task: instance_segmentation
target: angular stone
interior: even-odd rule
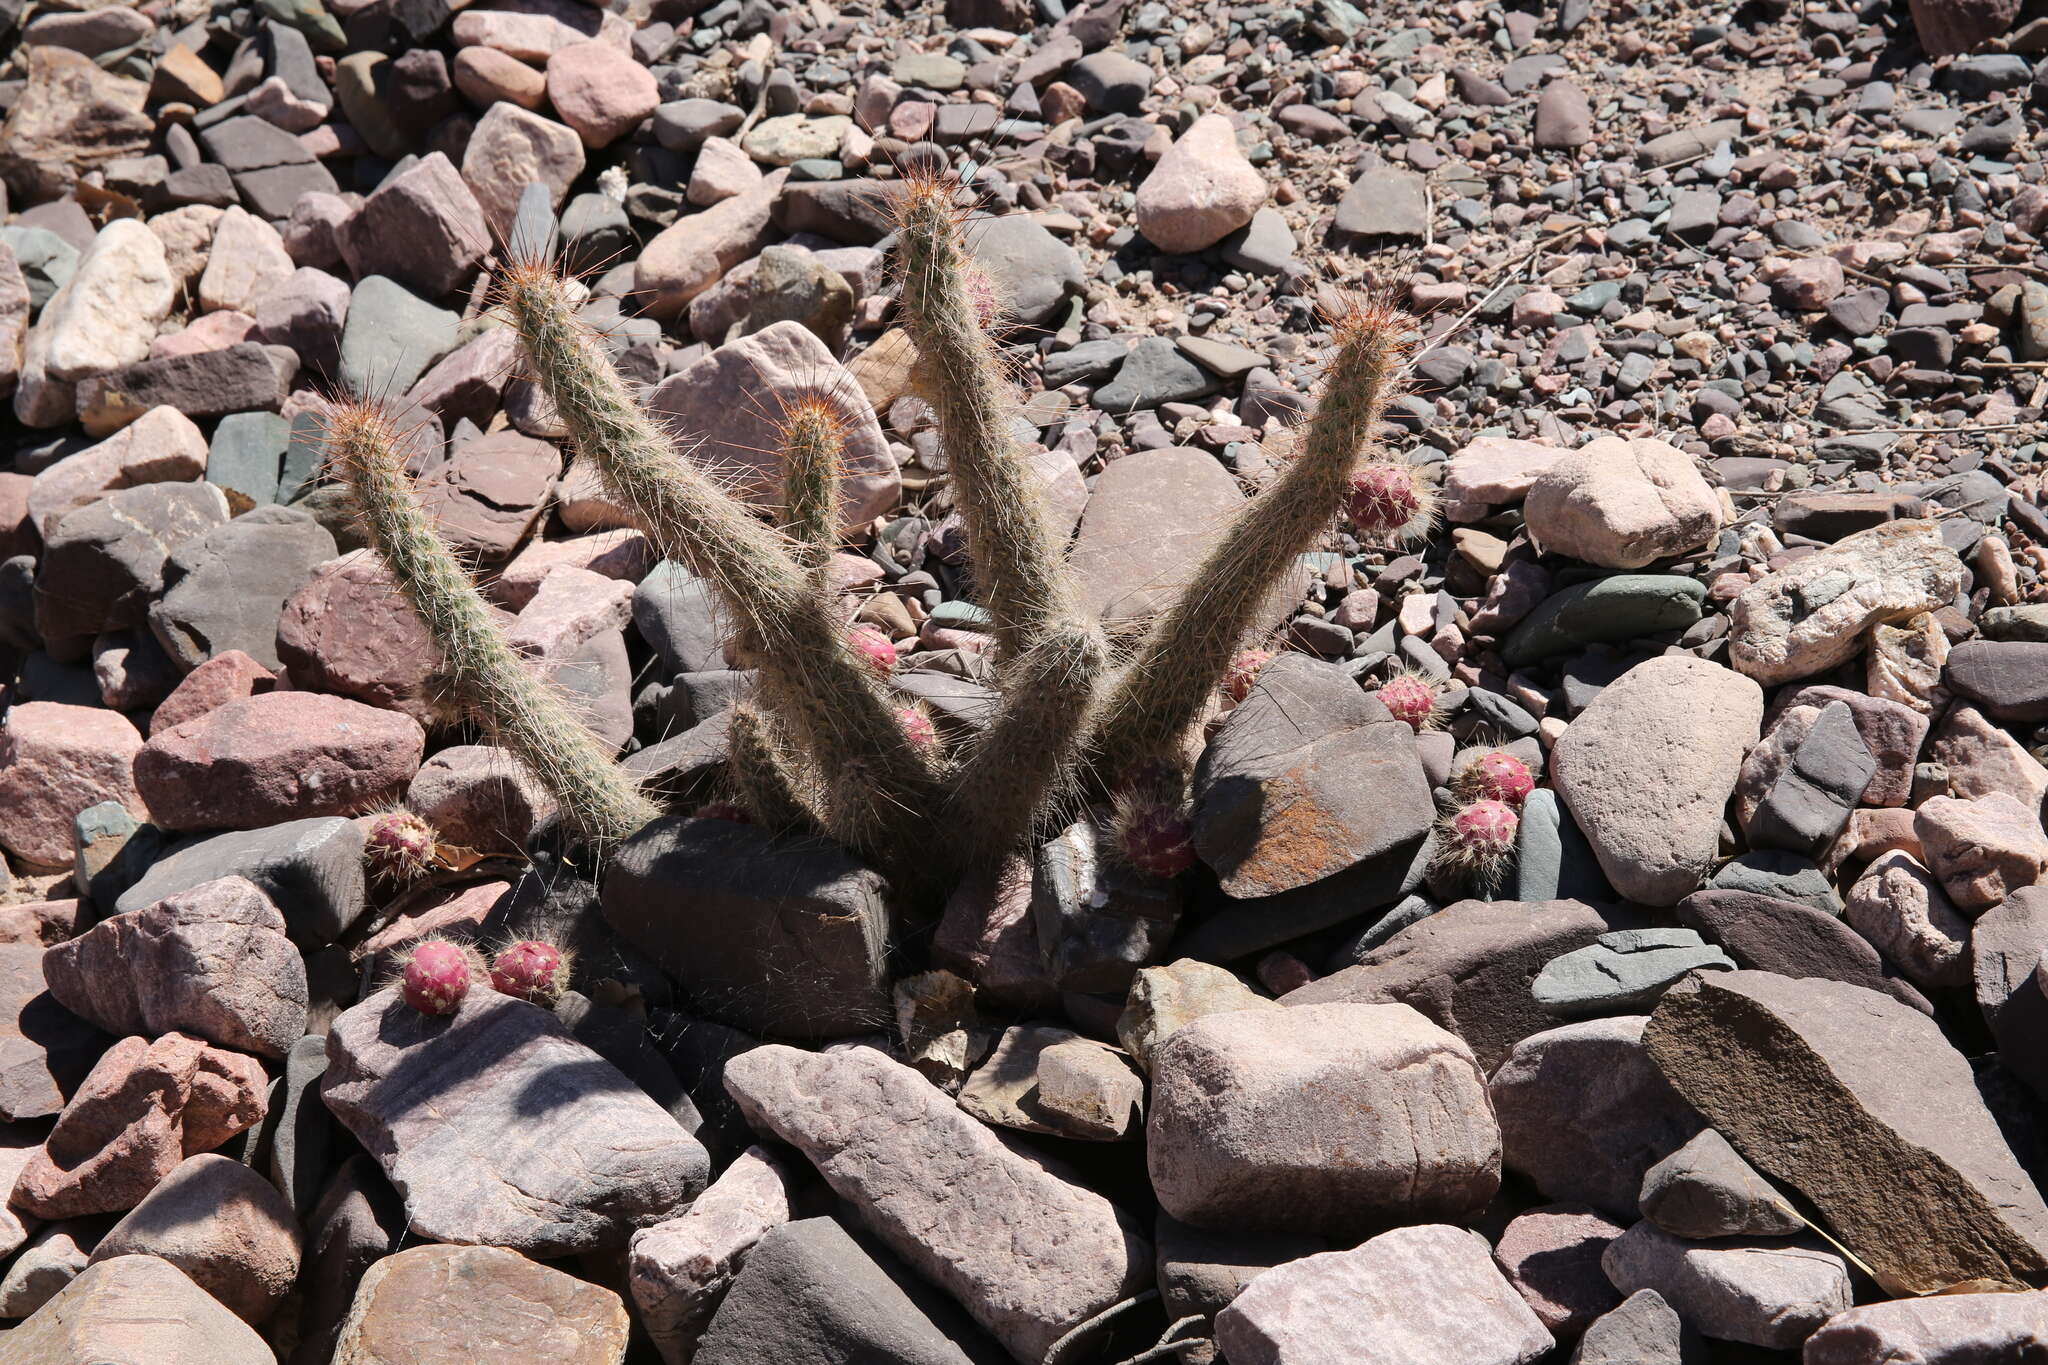
[[[1371,858],[1409,846],[1426,834],[1436,815],[1411,729],[1362,692],[1345,670],[1288,652],[1262,670],[1248,697],[1233,711],[1203,753],[1195,773],[1194,846],[1231,897],[1265,896],[1307,885]]]
[[[1547,1330],[1565,1339],[1579,1336],[1594,1320],[1619,1305],[1621,1298],[1607,1279],[1600,1263],[1604,1248],[1625,1231],[1622,1226],[1581,1205],[1547,1205],[1531,1209],[1513,1219],[1503,1231],[1493,1253],[1498,1264]]]
[[[482,852],[522,854],[532,837],[553,822],[559,812],[554,798],[509,751],[491,746],[457,745],[441,749],[426,761],[408,786],[405,805],[432,824],[443,841]]]
[[[113,1034],[186,1032],[223,1046],[280,1058],[304,1032],[308,996],[305,964],[286,936],[286,921],[262,890],[240,877],[208,882],[133,913],[115,916],[46,954],[43,968],[53,996],[66,1008]]]
[[[398,1249],[407,1232],[403,1205],[370,1156],[358,1153],[346,1159],[306,1221],[307,1230],[302,1273],[306,1287],[299,1327],[299,1344],[290,1365],[331,1365],[337,1341],[360,1281],[369,1268]]]
[[[0,1122],[13,1123],[57,1114],[83,1081],[110,1040],[59,1006],[46,990],[41,968],[44,949],[37,943],[0,943]],[[11,1180],[20,1166],[9,1146],[0,1146],[0,1178]],[[9,1214],[0,1211],[0,1234],[6,1234],[11,1220]]]
[[[2011,733],[1991,721],[1976,708],[1965,704],[1952,707],[1928,747],[1928,758],[1947,772],[1947,795],[1969,800],[2001,791],[2029,809],[2039,809],[2048,797],[2048,767],[2044,767]]]
[[[1971,934],[1969,922],[1956,911],[1932,874],[1904,850],[1893,849],[1875,859],[1846,895],[1845,920],[1918,984],[1930,990],[1966,985],[1970,978],[1969,953]]]
[[[2021,1361],[2048,1337],[2048,1297],[2038,1293],[1967,1293],[1918,1299],[1903,1299],[1851,1308],[1827,1320],[1808,1338],[1803,1350],[1803,1365],[1991,1365],[2004,1361]]]
[[[1227,969],[1192,959],[1183,959],[1164,966],[1141,968],[1132,981],[1124,1010],[1116,1022],[1117,1037],[1140,1064],[1149,1067],[1152,1051],[1179,1028],[1207,1015],[1251,1009],[1277,1009],[1277,1002],[1258,994]]]
[[[1928,732],[1928,717],[1898,702],[1839,687],[1812,684],[1778,696],[1771,709],[1767,722],[1775,726],[1776,718],[1796,706],[1822,707],[1838,701],[1848,706],[1863,744],[1877,760],[1877,768],[1861,793],[1860,805],[1880,807],[1904,807],[1911,792],[1913,768]],[[2048,774],[2044,774],[2044,785],[2048,785]]]
[[[1900,622],[1951,603],[1965,579],[1959,558],[1941,539],[1937,522],[1903,519],[1860,532],[1796,561],[1745,588],[1731,607],[1730,661],[1737,670],[1769,686],[1822,672],[1854,656],[1862,648],[1866,631],[1874,625]]]
[[[444,152],[435,151],[380,184],[340,233],[341,252],[357,279],[375,275],[392,277],[434,299],[444,296],[466,283],[491,241],[483,207]]]
[[[1791,977],[1838,981],[1890,995],[1924,1014],[1932,1008],[1921,994],[1890,967],[1870,942],[1843,922],[1836,911],[1776,896],[1729,888],[1710,888],[1686,897],[1676,909],[1680,921],[1726,949],[1741,967]]]
[[[1749,1236],[1789,1236],[1803,1231],[1806,1227],[1776,1190],[1715,1130],[1709,1127],[1645,1173],[1640,1201],[1643,1216],[1672,1236],[1694,1240]]]
[[[1331,1004],[1204,1016],[1177,1030],[1154,1051],[1152,1104],[1147,1131],[1147,1161],[1154,1190],[1167,1213],[1195,1225],[1346,1236],[1392,1222],[1473,1215],[1499,1190],[1499,1136],[1478,1064],[1465,1044],[1404,1005]],[[1332,1150],[1346,1153],[1342,1163],[1326,1159]]]
[[[680,315],[697,296],[718,282],[729,270],[758,253],[767,240],[770,216],[789,172],[780,169],[766,176],[759,184],[698,213],[682,217],[648,242],[635,264],[634,288],[647,316],[664,319]]]
[[[869,1048],[855,1047],[819,1054],[771,1044],[735,1057],[725,1067],[725,1086],[753,1124],[798,1147],[876,1234],[909,1265],[954,1296],[1022,1362],[1039,1362],[1067,1330],[1138,1290],[1151,1276],[1151,1248],[1127,1217],[1104,1199],[1006,1146],[914,1071]]]
[[[1004,1031],[989,1054],[959,1088],[958,1100],[962,1109],[988,1123],[1034,1133],[1097,1140],[1116,1140],[1134,1135],[1142,1128],[1143,1085],[1116,1049],[1061,1028],[1019,1024]],[[1125,1101],[1119,1112],[1098,1112],[1088,1115],[1094,1122],[1085,1122],[1050,1103],[1057,1060],[1063,1052],[1077,1058],[1099,1059],[1126,1082],[1117,1088]]]
[[[1564,588],[1541,599],[1500,642],[1501,658],[1512,666],[1523,666],[1588,645],[1619,644],[1657,633],[1684,630],[1701,618],[1706,588],[1696,580],[1674,575],[1650,574],[1619,574]]]
[[[63,196],[85,172],[116,158],[142,154],[148,147],[154,121],[144,111],[149,84],[99,68],[90,56],[61,47],[38,44],[24,48],[27,80],[0,127],[0,176],[26,204]]]
[[[1796,1348],[1819,1324],[1852,1304],[1847,1262],[1814,1239],[1810,1245],[1687,1243],[1646,1221],[1637,1224],[1608,1247],[1602,1260],[1610,1278],[1625,1294],[1651,1288],[1679,1311],[1684,1320],[1707,1336],[1775,1349]]]
[[[1555,1201],[1587,1204],[1624,1219],[1634,1218],[1645,1172],[1700,1132],[1704,1121],[1661,1077],[1640,1042],[1647,1017],[1625,1016],[1569,1024],[1523,1039],[1491,1078],[1490,1093],[1501,1126],[1504,1166],[1527,1177],[1545,1197]]]
[[[36,475],[28,492],[28,514],[39,536],[47,538],[67,513],[112,492],[145,483],[190,481],[204,476],[208,465],[207,439],[185,414],[169,406],[154,408],[110,438],[57,461]]]
[[[668,817],[652,823],[617,848],[603,885],[605,921],[677,978],[702,1011],[752,1032],[788,1037],[839,1037],[869,1029],[891,1013],[886,951],[892,926],[884,880],[823,840],[774,836],[755,826],[726,820]],[[687,917],[673,913],[678,895],[701,909]]]
[[[1466,1229],[1440,1224],[1427,1224],[1388,1231],[1348,1251],[1322,1253],[1293,1261],[1262,1274],[1217,1317],[1217,1341],[1233,1365],[1403,1365],[1423,1361],[1462,1365],[1529,1365],[1550,1351],[1555,1340],[1493,1262],[1485,1239]]]
[[[575,130],[587,148],[601,148],[617,140],[651,115],[661,99],[654,74],[611,41],[595,40],[561,46],[548,59],[546,67],[547,96],[561,118]]]
[[[1137,190],[1135,219],[1138,230],[1162,252],[1189,253],[1204,250],[1248,223],[1267,197],[1266,181],[1244,156],[1229,118],[1217,113],[1198,117],[1154,165]]]
[[[71,824],[78,812],[111,800],[138,818],[147,812],[131,770],[144,742],[132,723],[118,712],[55,702],[15,702],[0,723],[0,844],[19,859],[45,867],[66,867],[72,859]]]
[[[1450,458],[1445,467],[1443,495],[1450,502],[1503,506],[1522,501],[1545,471],[1571,453],[1567,449],[1535,441],[1481,435],[1461,446]]]
[[[241,876],[256,884],[285,915],[295,941],[318,945],[337,940],[366,909],[363,864],[363,832],[355,821],[339,817],[316,817],[205,838],[182,846],[155,861],[115,902],[116,913],[134,911],[219,877]]]
[[[267,1079],[257,1059],[209,1046],[198,1039],[172,1031],[152,1043],[141,1037],[125,1037],[106,1051],[72,1097],[41,1148],[23,1168],[14,1189],[13,1203],[40,1218],[64,1218],[132,1209],[186,1157],[211,1150],[261,1121],[266,1111]]]
[[[989,276],[1003,302],[1005,315],[1028,327],[1046,322],[1065,299],[1081,291],[1087,275],[1078,251],[1055,236],[1032,215],[1008,214],[969,220],[962,229],[972,259]]]
[[[25,1361],[90,1361],[107,1365],[275,1365],[276,1356],[257,1332],[167,1261],[151,1255],[127,1255],[90,1266],[4,1339],[9,1353]]]
[[[1693,1365],[1699,1358],[1696,1336],[1654,1289],[1643,1289],[1628,1296],[1622,1304],[1591,1325],[1574,1350],[1567,1365]]]
[[[1954,689],[1982,704],[1992,718],[2008,722],[2037,723],[2048,719],[2048,686],[2044,686],[2041,673],[2048,668],[2048,643],[1972,640],[1956,646],[1949,655],[1946,679]]]
[[[1428,227],[1428,202],[1425,176],[1405,170],[1385,168],[1366,171],[1355,180],[1338,204],[1335,222],[1336,230],[1350,235],[1424,237]]]
[[[136,218],[116,218],[100,231],[80,260],[73,276],[43,310],[36,328],[46,336],[45,369],[50,378],[69,383],[106,373],[145,359],[159,324],[169,313],[176,291],[162,241]]]
[[[1931,1020],[1882,996],[1847,985],[1744,971],[1700,978],[1665,996],[1644,1032],[1645,1047],[1666,1076],[1760,1172],[1795,1189],[1813,1203],[1832,1233],[1897,1293],[1924,1293],[1976,1278],[2014,1285],[2048,1267],[2048,1207],[2018,1164],[1977,1091],[1970,1067]]]
[[[694,1358],[698,1365],[748,1365],[769,1360],[788,1365],[834,1365],[839,1361],[873,1360],[915,1365],[968,1365],[969,1357],[943,1333],[889,1275],[831,1218],[810,1218],[773,1227],[753,1248],[707,1330]]]
[[[1535,1003],[1530,986],[1547,961],[1589,944],[1618,925],[1608,913],[1577,901],[1520,902],[1467,900],[1426,916],[1366,953],[1357,966],[1348,967],[1284,995],[1282,1004],[1292,1006],[1338,1002],[1407,1003],[1464,1040],[1489,1072],[1500,1065],[1520,1040],[1553,1027],[1555,1021]]]
[[[1551,778],[1615,888],[1626,898],[1652,905],[1670,905],[1703,883],[1717,851],[1722,812],[1749,747],[1756,742],[1763,709],[1761,689],[1752,681],[1710,662],[1687,656],[1665,656],[1641,663],[1604,689],[1567,729],[1551,751]]]
[[[1701,547],[1716,533],[1723,519],[1719,501],[1701,476],[1694,458],[1661,440],[1602,437],[1547,464],[1528,491],[1525,516],[1531,537],[1543,547],[1610,568],[1633,569]]]
[[[1785,848],[1814,857],[1835,841],[1879,766],[1855,727],[1853,714],[1845,702],[1830,702],[1820,708],[1804,705],[1786,709],[1745,760],[1734,794],[1736,817],[1752,848]]]
[[[1234,477],[1206,451],[1179,447],[1131,453],[1109,464],[1096,481],[1083,512],[1080,530],[1069,557],[1085,606],[1109,623],[1147,621],[1170,605],[1190,581],[1244,500]]]
[[[218,1155],[204,1154],[186,1158],[102,1238],[92,1256],[94,1264],[129,1255],[152,1255],[170,1262],[246,1322],[257,1324],[267,1319],[292,1285],[300,1268],[300,1233],[289,1204],[267,1180],[239,1162]]]
[[[163,354],[107,374],[97,375],[77,386],[77,414],[88,434],[109,435],[155,405],[173,405],[197,420],[254,410],[276,411],[287,396],[299,362],[295,353],[246,341],[234,341],[230,335],[225,345],[186,353]]]
[[[524,186],[536,182],[547,187],[551,208],[559,211],[573,182],[582,174],[585,164],[583,142],[574,131],[510,102],[493,104],[478,121],[464,151],[461,170],[493,234],[502,239],[509,234]]]
[[[402,1002],[395,986],[378,992],[337,1017],[328,1036],[329,1067],[321,1090],[328,1107],[380,1163],[404,1199],[413,1231],[436,1240],[488,1244],[544,1256],[623,1247],[633,1229],[672,1217],[703,1188],[709,1156],[686,1129],[608,1062],[581,1044],[547,1011],[486,989],[471,989],[455,1015],[426,1017]]]
[[[150,631],[180,668],[190,670],[223,653],[237,651],[272,669],[282,666],[277,646],[280,613],[287,599],[337,550],[333,536],[308,512],[298,507],[258,507],[175,547],[164,569],[165,593],[149,610]]]
[[[388,277],[374,274],[359,281],[351,295],[340,345],[339,377],[344,388],[356,393],[404,393],[457,344],[459,319],[455,313],[437,307]],[[286,488],[283,495],[289,498],[294,490]]]
[[[547,1360],[566,1365],[618,1365],[624,1359],[630,1323],[622,1300],[609,1289],[495,1246],[414,1246],[373,1263],[364,1274],[337,1344],[332,1365],[401,1365],[438,1360]]]
[[[206,267],[197,287],[201,311],[233,310],[253,314],[258,302],[293,275],[295,266],[277,229],[236,205],[227,209],[216,225]]]
[[[39,632],[47,639],[94,635],[112,629],[142,625],[153,600],[162,593],[169,556],[177,548],[227,522],[228,502],[219,489],[205,483],[152,483],[118,490],[67,514],[49,531],[36,583],[36,618]]]
[[[1669,986],[1692,970],[1733,970],[1737,964],[1718,948],[1703,943],[1697,933],[1688,929],[1621,930],[1603,935],[1593,944],[1550,960],[1532,983],[1532,994],[1539,1005],[1558,1018],[1570,1018],[1602,1013],[1646,1011]]]
[[[20,1319],[32,1315],[86,1269],[93,1247],[99,1238],[99,1220],[69,1220],[42,1227],[8,1266],[4,1278],[0,1278],[0,1318]]]
[[[439,665],[439,651],[373,550],[354,550],[320,566],[282,606],[275,630],[275,654],[299,686],[335,693],[410,716],[424,724],[437,723],[444,709],[432,683]]]
[[[1924,851],[1926,862],[1957,909],[1969,914],[1980,912],[2006,899],[2011,893],[2037,882],[2048,869],[2048,834],[2044,834],[2040,814],[2000,791],[1968,802],[1944,796],[1931,797],[1916,810],[1914,829]]]
[[[670,1365],[689,1365],[701,1336],[749,1253],[766,1233],[790,1220],[792,1191],[787,1171],[765,1147],[749,1147],[697,1198],[683,1216],[637,1231],[631,1239],[628,1272],[632,1295],[651,1339]]]
[[[562,453],[548,443],[513,431],[499,431],[468,442],[454,456],[416,481],[416,499],[433,518],[441,540],[468,562],[487,572],[505,563],[535,530],[546,510],[555,482],[562,472]]]

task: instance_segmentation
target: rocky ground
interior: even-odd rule
[[[1379,5],[950,0],[904,12],[855,0],[325,0],[0,0],[0,397],[12,403],[0,483],[0,849],[0,1360],[387,1365],[432,1361],[1349,1365],[2020,1362],[2048,1349],[2048,837],[2048,181],[2048,16],[2037,0]],[[1438,528],[1396,547],[1338,524],[1271,618],[1273,656],[1220,700],[1192,792],[1193,866],[1167,877],[1125,867],[1095,811],[957,890],[934,927],[847,854],[724,817],[728,717],[751,678],[706,585],[658,556],[567,443],[485,290],[496,257],[558,251],[590,288],[583,312],[648,405],[772,512],[777,399],[822,387],[846,412],[848,535],[833,569],[848,614],[896,642],[898,681],[955,744],[986,721],[991,637],[891,275],[893,185],[907,168],[957,176],[973,253],[1000,293],[1018,416],[1090,605],[1120,631],[1140,627],[1293,452],[1346,290],[1389,294],[1421,321],[1387,440],[1439,494]],[[564,835],[552,797],[452,710],[438,657],[321,467],[331,394],[377,394],[404,415],[421,499],[482,580],[512,639],[673,813],[600,859]],[[422,942],[569,950],[566,991],[503,963],[437,1018],[398,974]],[[1452,858],[1476,783],[1511,854],[1475,868]]]

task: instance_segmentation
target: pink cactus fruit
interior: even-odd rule
[[[365,858],[374,876],[394,881],[410,881],[425,873],[432,866],[437,846],[436,832],[426,820],[409,810],[399,809],[380,813],[372,817],[365,834]]]
[[[1433,510],[1433,498],[1421,481],[1419,471],[1406,464],[1374,459],[1360,465],[1352,476],[1346,499],[1346,514],[1360,536],[1369,541],[1382,543],[1409,538],[1426,527]]]
[[[553,944],[535,940],[522,940],[508,945],[493,958],[490,969],[490,983],[497,992],[539,1004],[552,1004],[568,986],[569,962],[564,953]]]
[[[1264,666],[1275,657],[1273,650],[1250,649],[1239,652],[1231,661],[1224,676],[1223,691],[1233,702],[1243,702],[1249,694]]]
[[[1413,730],[1420,732],[1433,727],[1437,711],[1437,694],[1435,688],[1419,674],[1399,673],[1376,690],[1375,696],[1394,717],[1407,723]]]
[[[1506,751],[1494,750],[1482,754],[1465,764],[1459,773],[1457,785],[1462,794],[1503,803],[1518,811],[1536,784],[1526,764]]]
[[[406,1003],[423,1014],[436,1017],[453,1014],[467,995],[474,969],[469,955],[461,946],[442,940],[426,940],[414,948],[403,968],[401,993]]]
[[[1120,802],[1115,823],[1115,834],[1119,850],[1131,866],[1151,876],[1169,878],[1179,875],[1194,864],[1196,857],[1192,842],[1192,825],[1179,805],[1143,798]]]
[[[847,636],[849,647],[877,676],[886,677],[894,673],[898,660],[898,652],[894,644],[881,631],[862,625],[849,631]]]

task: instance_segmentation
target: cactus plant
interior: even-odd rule
[[[1500,883],[1514,859],[1519,821],[1515,808],[1497,799],[1480,799],[1454,809],[1440,823],[1435,838],[1435,854],[1439,866],[1481,892],[1490,894]]]
[[[569,986],[571,957],[555,944],[538,940],[520,940],[507,945],[493,956],[489,971],[490,984],[497,992],[538,1004],[552,1005]]]
[[[1418,733],[1435,728],[1440,722],[1440,709],[1437,688],[1419,672],[1405,669],[1397,672],[1375,691],[1374,696],[1396,718],[1408,724]]]
[[[444,1016],[453,1014],[466,996],[477,970],[477,964],[471,950],[441,939],[428,939],[415,945],[404,963],[401,979],[401,996],[405,1003],[426,1016]]]
[[[1490,750],[1473,757],[1461,765],[1452,777],[1451,789],[1466,800],[1488,799],[1501,802],[1519,811],[1535,784],[1533,776],[1522,760],[1502,750]]]
[[[437,847],[436,833],[429,823],[411,811],[399,809],[377,813],[370,817],[364,836],[365,860],[373,878],[396,883],[409,882],[424,874],[433,864]]]

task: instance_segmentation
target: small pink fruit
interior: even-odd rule
[[[920,708],[913,706],[897,707],[896,717],[906,739],[912,747],[921,751],[929,751],[936,748],[938,741],[937,732],[931,719]]]
[[[498,953],[493,960],[490,971],[490,984],[498,992],[535,1003],[552,1004],[567,986],[568,966],[562,952],[550,943],[527,940],[513,943]]]
[[[457,945],[439,940],[431,940],[417,945],[404,969],[401,992],[407,1004],[425,1015],[444,1016],[454,1013],[466,995],[471,982],[472,966],[468,954]]]
[[[1233,702],[1243,702],[1253,687],[1261,670],[1274,656],[1273,650],[1251,649],[1239,652],[1231,661],[1224,676],[1223,691]]]
[[[1430,501],[1413,466],[1385,461],[1370,461],[1360,466],[1352,476],[1346,499],[1346,513],[1361,537],[1374,541],[1400,539],[1429,514]]]
[[[1465,794],[1504,803],[1518,811],[1536,784],[1528,768],[1520,759],[1504,751],[1494,750],[1483,754],[1466,764],[1458,775],[1458,786]]]
[[[893,643],[879,631],[865,626],[852,629],[848,634],[848,643],[856,655],[878,676],[887,677],[893,673],[898,661],[898,653]]]
[[[1375,696],[1394,717],[1407,723],[1417,732],[1429,728],[1436,714],[1437,696],[1434,688],[1420,675],[1403,673],[1395,676],[1377,690]]]
[[[423,874],[432,866],[437,844],[434,830],[424,819],[410,811],[401,809],[381,813],[372,817],[365,835],[365,857],[373,874],[393,881],[409,881]]]
[[[1452,820],[1453,836],[1466,851],[1478,854],[1505,854],[1513,851],[1519,820],[1516,812],[1505,802],[1494,799],[1481,799],[1456,812]]]
[[[961,281],[969,307],[974,315],[977,326],[985,332],[994,327],[1003,312],[1003,304],[1000,291],[992,278],[977,264],[968,261],[961,270]]]
[[[1179,810],[1161,803],[1141,802],[1127,805],[1118,812],[1116,836],[1125,861],[1140,871],[1156,877],[1171,878],[1187,870],[1195,861],[1191,824]]]

